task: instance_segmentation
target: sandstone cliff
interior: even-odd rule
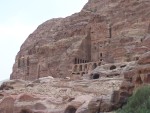
[[[150,0],[89,0],[80,12],[65,18],[52,19],[45,22],[38,27],[26,40],[22,45],[16,57],[15,63],[13,67],[13,71],[10,78],[13,80],[5,82],[0,86],[0,112],[13,113],[71,113],[93,113],[103,111],[108,112],[117,109],[127,102],[127,98],[132,95],[133,91],[142,85],[146,85],[150,83]],[[17,79],[23,79],[21,80],[15,80]]]
[[[135,60],[137,60],[140,55],[150,50],[150,45],[146,38],[150,31],[150,11],[150,1],[148,0],[98,0],[89,0],[89,1],[80,12],[65,18],[52,19],[45,22],[38,27],[26,40],[22,45],[16,57],[15,63],[13,67],[13,71],[11,75],[11,79],[17,79],[34,80],[41,77],[51,76],[55,77],[78,76],[88,73],[99,65],[110,63],[125,62],[129,62]]]

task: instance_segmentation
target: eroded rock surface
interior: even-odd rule
[[[11,77],[11,79],[15,79],[34,80],[41,77],[45,77],[50,76],[63,78],[67,76],[71,77],[80,76],[75,78],[80,78],[84,74],[90,73],[94,69],[98,66],[109,63],[129,62],[138,60],[139,56],[150,50],[150,20],[149,22],[150,14],[149,12],[150,8],[150,0],[131,0],[133,1],[125,0],[89,0],[89,1],[80,12],[65,18],[52,19],[45,22],[38,27],[27,39],[22,45],[20,51],[18,52]]]
[[[86,112],[92,113],[91,110],[91,106],[95,106],[96,105],[91,102],[97,102],[98,105],[101,100],[102,100],[101,108],[105,108],[100,110],[103,111],[109,111],[113,110],[106,106],[108,105],[112,106],[112,102],[111,101],[113,90],[119,90],[120,86],[122,82],[122,79],[118,77],[111,78],[103,78],[95,80],[71,80],[47,77],[41,79],[32,82],[27,81],[23,81],[26,85],[20,85],[19,80],[13,80],[5,82],[5,83],[10,85],[10,83],[13,88],[14,89],[5,90],[5,89],[0,91],[1,95],[0,105],[1,111],[3,113],[25,113],[22,111],[27,111],[33,113],[70,113],[71,111],[75,111],[72,113],[88,113]],[[28,84],[33,84],[33,86],[32,87],[28,86]],[[112,87],[112,83],[116,85]],[[45,79],[46,82],[41,82]],[[101,99],[98,101],[94,101],[98,99]],[[9,102],[9,104],[5,104]],[[46,80],[49,79],[49,81]]]
[[[52,19],[45,22],[38,27],[27,39],[22,45],[16,57],[15,63],[13,67],[13,71],[10,78],[13,80],[3,83],[0,88],[0,112],[9,113],[77,113],[90,113],[110,111],[122,106],[127,102],[127,98],[132,95],[133,91],[140,87],[142,85],[150,84],[150,19],[150,0],[89,0],[88,2],[80,12],[65,18]],[[7,110],[6,108],[6,103],[9,102]],[[21,80],[15,80],[17,79],[23,79]]]

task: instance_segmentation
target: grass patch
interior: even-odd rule
[[[118,110],[117,113],[150,113],[150,86],[144,86],[142,87],[135,92],[128,100],[128,101],[127,105],[123,106],[123,108]]]

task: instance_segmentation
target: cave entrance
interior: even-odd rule
[[[20,113],[34,113],[32,112],[31,111],[26,109],[22,109]]]
[[[75,107],[71,106],[70,106],[68,107],[67,107],[64,113],[75,113],[77,109]]]
[[[98,73],[94,74],[92,78],[95,79],[99,79],[99,77],[100,77]]]
[[[116,69],[116,66],[114,65],[113,64],[110,68],[110,70],[112,70]]]

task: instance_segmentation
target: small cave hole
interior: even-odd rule
[[[75,107],[71,106],[70,106],[68,107],[67,107],[64,113],[75,113],[77,109]]]
[[[100,55],[101,58],[103,56],[101,52]]]
[[[100,77],[98,73],[94,74],[93,74],[92,78],[95,79],[99,79],[99,77]]]
[[[26,109],[22,109],[20,113],[34,113],[31,111]]]
[[[126,65],[121,65],[120,68],[122,68],[126,67]]]
[[[77,58],[74,59],[74,64],[77,64],[78,62]]]
[[[135,57],[136,62],[138,59],[139,61],[139,57]]]
[[[110,70],[112,70],[116,69],[116,66],[114,65],[113,64],[110,68]]]

